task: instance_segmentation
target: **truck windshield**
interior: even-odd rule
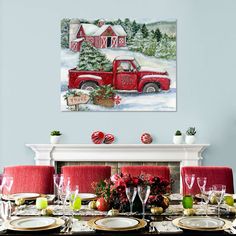
[[[134,63],[138,71],[139,71],[140,67],[141,67],[135,58],[133,62]]]

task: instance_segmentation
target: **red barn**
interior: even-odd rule
[[[100,21],[98,25],[98,26],[94,24],[78,24],[78,28],[76,32],[75,33],[75,39],[71,40],[70,43],[70,49],[74,51],[80,51],[81,45],[84,40],[90,42],[94,47],[99,48],[110,48],[125,47],[126,45],[126,40],[127,34],[124,29],[121,25],[105,25],[103,21],[102,22]]]

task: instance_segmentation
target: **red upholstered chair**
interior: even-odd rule
[[[109,166],[100,166],[93,165],[89,166],[63,166],[62,169],[62,174],[64,174],[64,179],[65,179],[70,176],[71,186],[73,188],[77,185],[79,185],[79,191],[85,193],[93,193],[94,191],[91,185],[94,182],[98,182],[101,180],[107,179],[111,177],[111,167]]]
[[[132,176],[139,176],[141,173],[150,174],[150,175],[162,177],[167,180],[170,181],[170,171],[169,167],[165,166],[125,166],[121,167],[121,173],[124,174],[129,174]]]
[[[44,194],[49,194],[53,193],[53,175],[55,171],[54,167],[50,166],[32,166],[26,165],[28,166],[17,166],[5,167],[4,169],[4,173],[13,177],[13,183],[11,191],[11,193],[15,193],[30,192]],[[7,190],[4,190],[4,194],[5,192]]]
[[[188,188],[185,182],[184,178],[185,174],[195,174],[195,181],[190,193],[195,194],[200,193],[199,186],[198,188],[197,181],[197,177],[207,177],[207,182],[206,187],[213,186],[211,185],[218,184],[222,184],[226,185],[226,192],[229,193],[234,193],[233,174],[232,169],[228,167],[210,166],[189,166],[187,167],[183,167],[181,170],[182,184],[183,190],[183,194],[189,194]]]

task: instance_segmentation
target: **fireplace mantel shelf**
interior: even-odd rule
[[[193,145],[182,144],[178,145],[174,144],[151,144],[147,145],[143,144],[102,144],[98,145],[94,144],[26,144],[26,146],[32,149],[35,153],[35,161],[36,165],[55,165],[55,161],[72,161],[85,162],[89,161],[100,162],[120,162],[118,161],[127,162],[148,162],[152,161],[161,162],[180,162],[180,166],[201,165],[202,153],[210,144],[191,144]]]

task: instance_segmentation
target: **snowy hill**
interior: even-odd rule
[[[146,24],[147,28],[150,30],[156,30],[154,29],[159,28],[162,34],[166,33],[168,35],[176,35],[176,30],[177,22],[175,21],[162,21],[160,22],[155,22]]]

